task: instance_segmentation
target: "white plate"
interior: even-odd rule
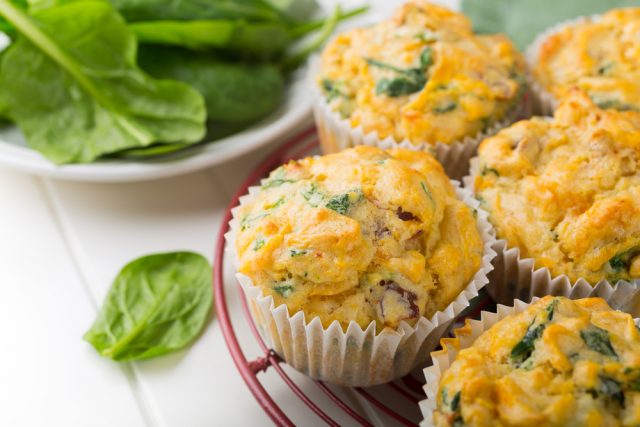
[[[301,69],[297,72],[288,86],[284,102],[278,109],[255,125],[231,136],[194,147],[174,155],[164,156],[154,160],[102,160],[94,163],[57,166],[32,149],[28,148],[19,130],[13,126],[0,128],[0,165],[34,174],[75,181],[105,182],[140,181],[172,176],[194,171],[217,164],[255,149],[272,141],[290,131],[311,113],[311,100],[306,89],[305,69]]]

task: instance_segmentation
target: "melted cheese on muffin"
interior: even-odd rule
[[[375,321],[379,331],[384,327],[396,328],[402,320],[412,324],[421,316],[429,316],[446,307],[466,286],[480,266],[483,246],[473,214],[465,204],[456,198],[454,189],[437,161],[429,154],[403,150],[385,150],[362,146],[336,154],[293,161],[277,169],[263,182],[261,191],[255,200],[241,206],[235,216],[241,221],[235,244],[240,261],[239,271],[247,276],[279,305],[286,304],[292,314],[302,310],[308,320],[318,316],[325,327],[336,319],[345,329],[352,320],[364,327]]]
[[[587,96],[576,91],[557,110],[554,118],[535,118],[517,123],[483,142],[479,149],[479,169],[475,178],[475,190],[487,210],[500,238],[506,239],[510,247],[520,247],[522,256],[535,258],[536,267],[548,267],[553,275],[567,274],[573,282],[581,277],[594,284],[605,278],[612,281],[640,278],[640,113],[597,109]]]
[[[547,296],[533,304],[524,312],[504,318],[482,334],[470,347],[460,351],[440,382],[434,421],[437,426],[567,426],[640,426],[640,334],[629,314],[612,310],[601,298],[589,298],[575,301],[562,297]]]
[[[462,15],[424,1],[410,1],[401,7],[393,18],[372,27],[354,30],[340,35],[327,46],[322,55],[318,80],[332,109],[350,120],[352,127],[362,126],[365,132],[377,132],[381,138],[392,137],[399,141],[407,139],[415,143],[450,143],[468,136],[473,136],[503,118],[519,102],[524,91],[523,79],[524,61],[509,40],[501,35],[474,35],[469,20]]]
[[[601,108],[613,108],[621,110],[640,110],[640,36],[640,8],[615,9],[596,19],[589,19],[584,22],[568,26],[553,34],[544,41],[540,48],[538,61],[534,69],[534,78],[560,101],[574,86],[583,89]]]

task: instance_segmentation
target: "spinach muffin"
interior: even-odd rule
[[[327,45],[322,54],[317,79],[329,108],[348,121],[352,128],[361,128],[364,134],[375,132],[381,140],[390,137],[398,142],[406,140],[415,145],[434,145],[438,142],[448,144],[474,136],[503,120],[520,105],[525,89],[524,79],[525,61],[510,41],[503,35],[475,35],[469,20],[463,15],[424,1],[414,0],[402,5],[392,18],[367,28],[356,29],[340,35]]]
[[[326,328],[336,320],[345,331],[351,321],[365,329],[374,321],[378,331],[398,327],[403,321],[412,326],[423,316],[430,316],[449,305],[469,283],[481,266],[484,246],[473,211],[456,197],[456,192],[437,161],[428,153],[398,149],[390,150],[361,146],[335,154],[292,161],[272,172],[252,201],[242,204],[234,214],[238,221],[235,249],[239,260],[238,271],[247,276],[265,295],[273,297],[276,307],[285,304],[291,314],[303,311],[308,322],[317,316]]]
[[[612,310],[602,298],[587,298],[574,301],[563,297],[547,296],[530,305],[526,310],[503,318],[481,334],[471,345],[458,351],[455,359],[440,379],[433,420],[437,427],[468,426],[640,426],[640,334],[630,314]],[[459,336],[472,332],[468,326],[457,331]]]
[[[538,117],[519,122],[486,140],[480,145],[477,163],[474,167],[473,183],[475,192],[496,230],[498,238],[506,240],[508,247],[519,249],[522,257],[534,259],[536,268],[547,267],[553,276],[567,275],[572,283],[582,278],[593,284],[605,279],[611,281],[640,279],[640,113],[599,109],[586,94],[576,90],[567,97],[556,111],[553,118]]]
[[[640,30],[640,8],[613,9],[598,17],[583,19],[562,25],[558,30],[541,36],[532,49],[529,56],[535,82],[556,101],[561,101],[574,88],[578,88],[585,92],[599,107],[623,110],[640,110],[640,39],[637,35]]]

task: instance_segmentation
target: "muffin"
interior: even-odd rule
[[[485,284],[491,258],[488,225],[484,219],[486,215],[467,205],[472,198],[470,193],[454,188],[440,165],[430,154],[399,149],[385,150],[374,147],[360,146],[337,154],[292,161],[272,172],[259,188],[234,211],[233,240],[239,273],[254,296],[253,309],[256,322],[271,331],[263,330],[291,365],[311,374],[309,366],[301,367],[286,357],[285,347],[307,345],[309,331],[296,343],[278,326],[268,320],[276,310],[285,311],[290,318],[301,317],[299,327],[304,329],[316,323],[321,335],[330,332],[343,336],[368,331],[369,347],[375,335],[385,331],[393,338],[392,348],[377,368],[383,377],[396,360],[388,360],[398,350],[410,359],[394,369],[405,373],[413,366],[417,352],[437,325],[442,327],[467,304],[466,289],[473,294]],[[342,382],[349,379],[319,374],[315,377]],[[406,341],[407,349],[397,345],[401,338]]]
[[[566,97],[552,118],[535,118],[517,123],[480,144],[478,158],[472,162],[472,181],[477,198],[488,212],[499,239],[505,239],[508,247],[518,249],[521,257],[533,259],[535,268],[547,268],[553,278],[565,274],[572,283],[582,278],[593,285],[604,280],[614,283],[620,280],[629,281],[640,278],[640,152],[640,113],[599,109],[587,95],[577,90]]]
[[[414,0],[402,5],[392,18],[367,28],[356,29],[337,36],[323,51],[315,75],[316,85],[322,91],[315,114],[319,118],[321,141],[325,152],[334,152],[346,146],[368,143],[358,136],[373,134],[378,142],[386,139],[396,144],[405,141],[414,148],[434,147],[437,143],[450,145],[478,135],[507,119],[521,103],[525,88],[525,61],[510,41],[503,35],[474,35],[469,19],[463,15],[424,1]],[[341,123],[350,130],[350,141],[339,141],[340,137],[331,129]]]
[[[600,16],[579,19],[562,24],[542,34],[530,48],[528,56],[533,72],[534,86],[540,94],[544,112],[548,112],[574,88],[578,88],[585,92],[599,107],[621,110],[640,110],[640,39],[636,36],[640,29],[640,8],[613,9]]]
[[[457,331],[458,339],[443,340],[445,350],[433,354],[439,365],[447,359],[452,362],[448,368],[443,366],[434,377],[439,377],[433,410],[426,413],[437,427],[454,426],[636,426],[640,424],[640,334],[630,314],[612,310],[602,298],[571,299],[547,296],[515,313],[491,321],[488,316]],[[466,345],[459,342],[466,336]],[[431,390],[436,386],[427,384]]]

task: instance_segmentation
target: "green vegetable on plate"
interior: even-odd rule
[[[0,116],[14,123],[23,133],[29,146],[56,164],[83,163],[119,157],[139,160],[176,153],[206,140],[214,140],[239,131],[262,119],[281,105],[290,73],[329,37],[338,22],[366,11],[362,8],[342,13],[339,6],[329,18],[315,19],[319,8],[314,0],[121,0],[0,0],[0,29],[12,39],[7,49],[0,54]],[[318,36],[306,38],[315,31]]]
[[[212,272],[208,261],[200,255],[188,252],[177,252],[144,256],[129,263],[120,271],[113,284],[94,323],[84,337],[101,355],[117,361],[125,361],[147,359],[179,350],[192,342],[204,327],[210,311],[213,297],[211,284]]]
[[[20,35],[2,56],[0,79],[0,88],[8,108],[7,114],[18,126],[25,135],[30,145],[55,163],[90,162],[106,154],[129,148],[148,146],[156,142],[191,144],[201,139],[205,133],[206,111],[203,98],[196,90],[181,82],[153,79],[140,70],[136,63],[136,41],[123,20],[108,3],[96,0],[72,1],[41,10],[30,16],[6,0],[0,0],[0,12],[19,30]]]
[[[282,101],[285,80],[278,68],[270,63],[256,64],[237,62],[229,62],[205,52],[192,52],[185,49],[157,46],[141,46],[138,56],[141,67],[155,78],[178,80],[189,84],[204,96],[209,120],[216,120],[231,123],[246,123],[263,117],[275,109]]]

